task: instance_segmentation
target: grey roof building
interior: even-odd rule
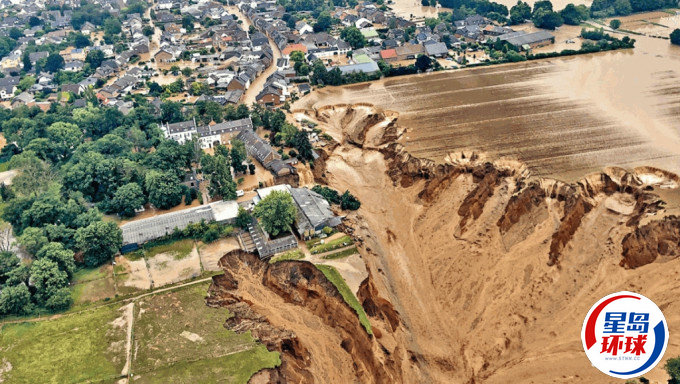
[[[306,238],[310,237],[319,232],[325,227],[335,227],[341,223],[341,218],[336,216],[331,210],[328,202],[319,194],[306,188],[289,188],[291,194],[298,208],[296,223],[296,228],[299,234]]]
[[[123,246],[132,244],[139,245],[158,238],[171,234],[177,229],[181,230],[185,228],[190,224],[199,222],[202,220],[209,222],[214,221],[220,223],[225,223],[233,221],[236,217],[238,213],[238,204],[234,201],[219,201],[206,205],[163,214],[148,218],[132,221],[121,226],[123,241]]]

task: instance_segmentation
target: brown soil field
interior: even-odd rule
[[[308,109],[343,103],[371,103],[380,109],[398,112],[399,125],[408,129],[401,141],[409,152],[416,156],[440,160],[452,153],[468,150],[481,151],[493,159],[508,158],[524,161],[534,174],[573,181],[585,174],[609,166],[633,167],[645,164],[680,173],[680,128],[677,123],[680,112],[680,47],[673,47],[665,40],[638,36],[638,46],[633,50],[629,50],[488,67],[384,79],[375,82],[324,88],[302,98],[294,104],[293,109]]]
[[[198,247],[198,251],[200,255],[200,260],[203,270],[210,271],[216,271],[220,270],[218,263],[219,259],[225,254],[233,250],[240,249],[239,241],[234,237],[229,237],[216,240],[215,242],[208,244],[199,243]]]
[[[159,287],[196,277],[201,274],[201,264],[197,249],[195,245],[190,254],[180,258],[173,252],[165,253],[161,253],[147,259],[153,287]]]

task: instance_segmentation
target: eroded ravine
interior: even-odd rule
[[[230,254],[221,259],[227,275],[215,279],[209,301],[213,305],[226,305],[236,316],[226,324],[231,328],[250,329],[271,348],[284,352],[284,363],[277,373],[292,382],[433,382],[440,383],[507,382],[508,378],[537,382],[608,382],[606,377],[592,368],[581,348],[580,327],[589,307],[602,296],[623,289],[639,292],[651,298],[665,311],[671,331],[680,328],[680,287],[676,283],[680,267],[680,221],[658,195],[673,197],[678,186],[677,177],[655,169],[607,169],[572,184],[531,176],[524,166],[512,160],[492,160],[475,153],[451,154],[441,163],[415,158],[393,141],[401,134],[396,113],[377,110],[368,105],[340,105],[313,111],[297,111],[293,114],[315,121],[339,143],[328,147],[313,169],[315,179],[339,190],[349,189],[363,202],[360,210],[348,216],[346,223],[358,243],[370,276],[358,294],[377,332],[374,338],[362,332],[358,320],[320,273],[303,261],[260,266],[252,256]],[[659,367],[645,376],[660,381],[666,376]],[[670,343],[666,357],[680,355],[680,346]],[[256,332],[282,334],[271,341]],[[297,269],[307,271],[302,279],[292,279]]]

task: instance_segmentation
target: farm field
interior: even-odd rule
[[[676,123],[680,113],[680,88],[677,81],[680,76],[680,47],[673,47],[665,40],[636,36],[639,45],[633,50],[621,51],[420,75],[382,79],[376,82],[321,89],[296,101],[293,109],[307,109],[342,103],[367,103],[398,114],[397,123],[408,129],[401,140],[409,152],[419,157],[442,160],[450,154],[477,150],[491,159],[506,158],[523,161],[535,175],[553,177],[570,181],[607,166],[653,166],[676,172],[680,171],[680,129]]]
[[[0,383],[15,383],[42,382],[50,383],[77,382],[113,382],[130,372],[136,383],[208,382],[245,383],[256,372],[264,368],[272,368],[280,363],[278,353],[269,351],[253,339],[250,333],[239,334],[226,330],[223,325],[228,315],[226,310],[206,307],[204,298],[210,282],[204,282],[140,298],[128,304],[114,303],[48,320],[4,325],[0,333],[0,348],[3,352],[0,361]]]

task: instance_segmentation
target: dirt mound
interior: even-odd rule
[[[269,380],[280,382],[353,382],[376,383],[403,381],[401,362],[403,352],[395,351],[397,343],[386,344],[369,335],[359,322],[355,311],[347,305],[333,284],[311,263],[300,261],[288,261],[271,264],[261,261],[255,255],[240,251],[232,251],[219,260],[225,275],[214,276],[207,300],[208,305],[226,307],[232,315],[224,326],[238,332],[250,331],[270,349],[281,352],[282,366],[269,373]],[[399,327],[398,318],[388,302],[376,295],[369,300],[374,303],[371,318],[377,329],[383,329],[385,333],[380,332],[382,339],[392,339],[385,334],[395,332]],[[370,282],[365,282],[362,287],[370,287]]]

